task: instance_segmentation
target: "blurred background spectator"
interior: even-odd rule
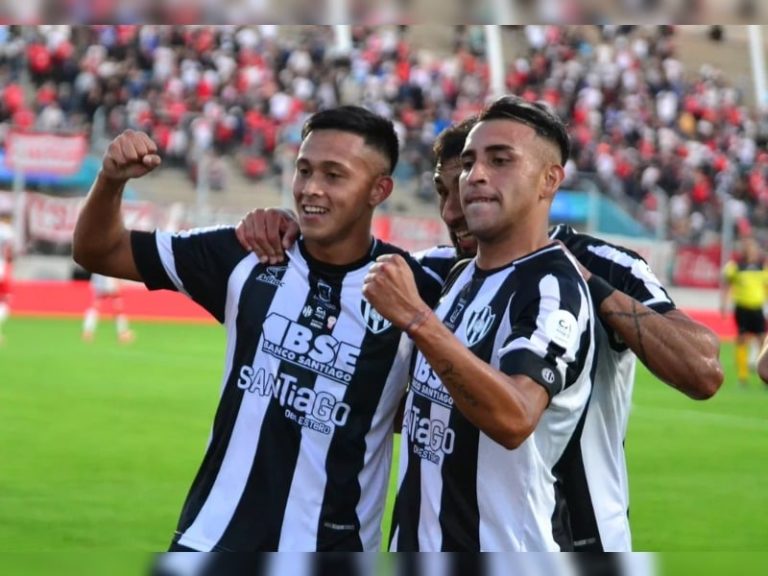
[[[193,191],[204,159],[207,185],[214,192],[225,192],[237,182],[251,182],[253,206],[259,189],[279,189],[281,173],[299,141],[302,122],[315,110],[341,104],[360,103],[394,120],[402,142],[402,157],[396,175],[402,210],[432,214],[431,146],[436,135],[448,125],[478,111],[489,97],[489,68],[482,26],[445,27],[450,35],[429,39],[412,26],[353,26],[351,50],[336,50],[333,27],[101,25],[93,26],[0,26],[0,147],[11,126],[53,132],[87,132],[97,156],[109,140],[127,127],[146,131],[158,142],[168,170],[175,169]],[[668,239],[689,244],[708,243],[720,233],[726,197],[739,232],[762,231],[768,224],[768,112],[749,106],[745,91],[713,66],[686,67],[679,50],[680,35],[675,26],[604,25],[600,26],[505,26],[506,89],[532,100],[545,100],[568,120],[575,147],[568,168],[568,187],[583,188],[588,184],[621,204],[651,231],[662,227]],[[707,32],[713,44],[729,41],[722,28]]]

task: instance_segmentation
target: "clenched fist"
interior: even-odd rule
[[[400,255],[392,254],[379,256],[376,261],[370,268],[364,280],[363,295],[379,313],[398,327],[407,331],[417,322],[423,322],[425,315],[432,311],[421,298],[412,271],[406,262]]]
[[[147,134],[131,130],[126,130],[111,142],[104,155],[101,172],[101,176],[110,180],[123,181],[133,178],[140,178],[153,170],[161,164],[161,159],[157,152],[157,146]]]

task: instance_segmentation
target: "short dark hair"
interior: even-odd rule
[[[478,121],[477,115],[473,115],[456,124],[451,125],[442,131],[437,137],[433,145],[433,153],[436,164],[443,163],[454,158],[459,158],[464,147],[468,134]]]
[[[301,136],[303,141],[312,131],[325,130],[335,130],[352,133],[362,137],[365,144],[382,153],[389,161],[388,175],[392,173],[397,165],[399,154],[399,141],[392,122],[385,118],[362,107],[348,105],[319,111],[308,118],[302,128]]]
[[[502,119],[517,121],[534,129],[537,135],[552,142],[559,147],[561,155],[561,161],[564,166],[570,157],[571,141],[565,124],[559,116],[551,109],[549,105],[542,101],[530,102],[518,96],[508,95],[500,98],[488,105],[479,115],[478,122]]]

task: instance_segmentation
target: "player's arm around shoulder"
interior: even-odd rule
[[[659,379],[694,399],[707,399],[714,395],[722,384],[724,376],[719,358],[720,342],[716,334],[707,327],[691,318],[672,304],[658,311],[610,284],[598,275],[590,274],[588,281],[594,304],[600,319],[611,328],[636,355]]]
[[[104,155],[101,168],[92,186],[78,218],[73,239],[73,259],[87,270],[109,276],[134,280],[141,280],[132,252],[130,231],[125,228],[121,213],[122,194],[129,179],[142,177],[159,166],[161,162],[155,143],[144,133],[127,130],[112,141]]]

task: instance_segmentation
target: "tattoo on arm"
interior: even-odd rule
[[[436,370],[442,381],[451,388],[455,389],[465,402],[467,402],[470,406],[475,407],[478,405],[478,401],[465,386],[456,375],[452,362],[448,360],[440,362]]]
[[[632,299],[632,312],[610,311],[601,315],[607,322],[611,318],[626,318],[631,320],[634,326],[639,349],[637,355],[640,360],[645,364],[647,356],[644,346],[643,336],[640,324],[641,319],[658,314],[653,311],[646,311],[638,312],[637,307],[637,302]]]

